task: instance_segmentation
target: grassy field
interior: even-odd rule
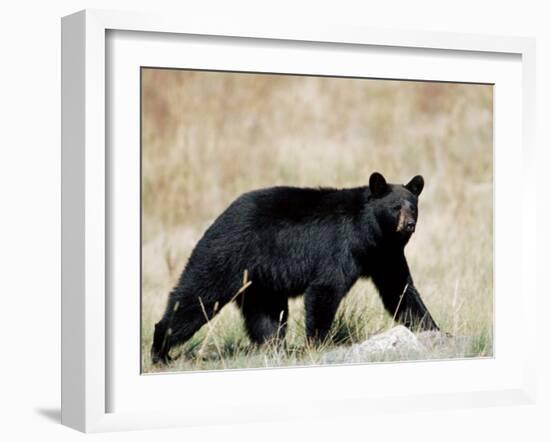
[[[183,346],[171,352],[182,356],[167,367],[152,366],[149,354],[154,324],[162,315],[166,300],[196,242],[214,219],[240,194],[251,189],[277,185],[347,187],[365,185],[371,172],[380,170],[390,182],[403,183],[418,173],[423,175],[427,184],[420,198],[418,227],[405,251],[415,283],[433,317],[443,329],[460,338],[461,344],[435,349],[428,357],[438,358],[492,356],[493,340],[493,215],[492,86],[476,85],[198,72],[144,69],[142,73],[142,366],[144,372],[279,366],[317,364],[324,350],[361,341],[392,326],[392,319],[384,310],[372,283],[359,280],[343,303],[332,330],[332,339],[319,349],[305,345],[303,303],[300,298],[291,302],[286,346],[254,348],[247,339],[239,310],[230,304]]]

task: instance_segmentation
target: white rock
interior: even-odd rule
[[[370,352],[382,352],[390,350],[399,351],[422,351],[423,347],[415,335],[407,328],[405,326],[399,325],[383,333],[374,336],[358,345],[361,351]]]
[[[325,353],[321,359],[321,363],[342,363],[365,362],[375,360],[418,359],[425,353],[426,348],[410,330],[403,326],[399,325],[383,333],[374,336],[359,344],[355,344],[350,347],[339,349]]]

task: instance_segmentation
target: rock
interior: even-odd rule
[[[436,331],[426,331],[418,334],[417,336],[420,342],[428,351],[432,359],[444,359],[453,358],[474,357],[471,354],[471,348],[476,346],[476,341],[478,338],[476,336],[452,335],[442,332]],[[492,350],[487,353],[492,354]]]
[[[359,344],[355,344],[350,347],[342,348],[325,353],[321,358],[321,363],[327,364],[334,363],[348,363],[373,361],[418,359],[423,357],[426,352],[426,348],[415,335],[406,327],[399,325],[385,332],[374,336]]]
[[[405,327],[400,325],[392,328],[386,332],[375,335],[361,343],[346,347],[341,347],[324,353],[318,361],[322,364],[336,364],[393,361],[421,360],[436,359],[440,360],[458,358],[473,357],[471,349],[477,345],[478,337],[474,336],[452,336],[447,333],[438,331],[426,331],[415,334]],[[487,343],[488,348],[482,357],[492,357],[492,340]]]

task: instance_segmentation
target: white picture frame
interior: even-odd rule
[[[367,414],[374,410],[392,411],[533,403],[535,394],[534,340],[535,324],[527,318],[536,317],[535,256],[535,186],[534,161],[535,48],[533,39],[394,30],[393,31],[310,24],[298,27],[271,23],[218,22],[192,17],[170,17],[122,12],[87,10],[63,18],[62,23],[62,423],[84,432],[257,421],[302,417]],[[218,401],[210,401],[208,415],[196,392],[188,396],[195,401],[186,408],[173,405],[131,410],[113,408],[109,398],[114,387],[111,374],[113,357],[108,330],[115,318],[106,292],[110,284],[107,268],[113,232],[108,228],[114,201],[108,183],[110,170],[106,122],[110,115],[107,94],[111,77],[106,75],[109,53],[107,35],[111,32],[140,32],[146,40],[148,33],[177,36],[216,36],[230,45],[235,38],[259,41],[285,42],[287,47],[307,42],[310,46],[336,44],[341,48],[369,46],[383,52],[397,47],[404,51],[427,50],[435,58],[450,54],[469,54],[481,60],[494,54],[513,57],[519,63],[520,73],[517,89],[510,92],[519,100],[521,109],[507,117],[496,112],[495,118],[510,118],[507,123],[517,136],[519,144],[509,160],[521,160],[521,185],[516,189],[505,175],[495,186],[517,193],[522,210],[508,216],[521,233],[515,243],[521,270],[513,281],[520,292],[518,304],[522,313],[515,324],[521,331],[522,352],[517,354],[512,375],[503,377],[503,381],[484,388],[481,381],[469,387],[468,378],[460,388],[442,388],[436,382],[433,389],[424,393],[417,391],[367,394],[360,387],[355,394],[333,392],[324,397],[314,394],[303,400],[289,401],[283,409],[275,402],[271,407],[255,399],[256,385],[265,385],[269,371],[244,371],[240,373],[208,373],[206,378],[194,373],[193,383],[202,387],[212,384],[221,387],[230,376],[232,382],[242,382],[247,375],[251,390],[237,397],[222,389]],[[375,367],[359,366],[276,370],[278,382],[295,382],[311,393],[307,384],[315,370],[322,370],[326,379],[359,378],[367,369],[371,373],[392,370],[395,364]],[[497,348],[494,360],[484,368],[474,361],[469,365],[439,367],[442,362],[394,369],[397,376],[429,369],[432,377],[439,370],[459,370],[469,376],[486,371],[485,376],[491,376],[494,370],[506,369],[506,364],[498,369],[499,355]],[[177,375],[155,377],[162,388],[177,389]],[[500,260],[507,270],[505,258],[496,239],[495,260]],[[509,258],[510,264],[518,265],[518,259]],[[127,375],[135,378],[140,373],[134,371]],[[495,156],[500,154],[495,143]],[[458,72],[455,81],[462,79]]]

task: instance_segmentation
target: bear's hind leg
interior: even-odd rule
[[[346,292],[335,288],[329,285],[322,285],[316,284],[311,286],[306,290],[305,297],[306,334],[309,341],[323,342],[328,334],[335,316],[338,307]]]
[[[175,293],[170,298],[164,316],[155,326],[151,356],[153,363],[161,362],[165,363],[171,360],[169,356],[169,352],[171,348],[177,345],[182,344],[191,338],[198,330],[215,316],[226,303],[225,299],[218,300],[210,299],[204,299],[194,296]]]
[[[151,351],[151,357],[154,364],[159,362],[166,363],[171,360],[169,353],[170,349],[175,346],[183,343],[190,339],[206,322],[204,315],[199,309],[194,308],[173,316],[167,315],[155,325],[153,344]]]
[[[278,340],[284,339],[288,317],[288,299],[274,293],[254,291],[246,292],[243,298],[239,300],[240,307],[244,317],[246,330],[252,342],[261,344],[273,339]]]

